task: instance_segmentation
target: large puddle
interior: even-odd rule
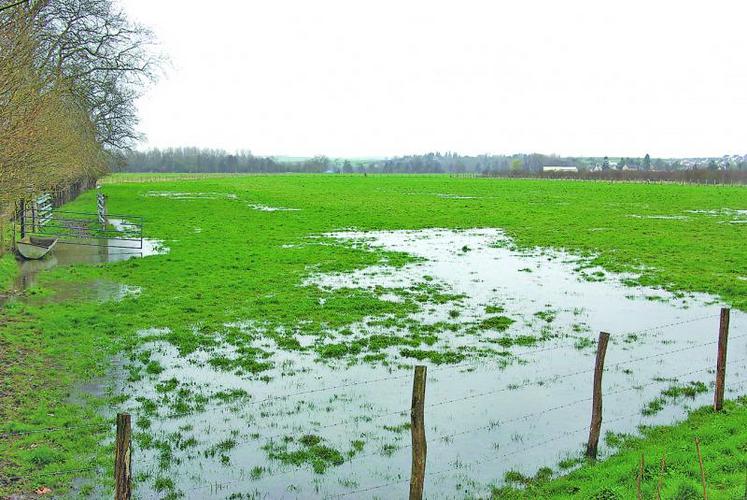
[[[228,334],[253,337],[251,347],[234,348],[227,337],[219,347],[182,356],[168,340],[169,330],[143,330],[143,343],[131,361],[143,369],[118,389],[134,396],[125,404],[135,416],[137,492],[144,499],[180,490],[187,498],[239,498],[238,494],[270,498],[349,495],[354,497],[400,498],[406,496],[410,466],[409,414],[412,364],[429,364],[426,403],[428,450],[426,494],[439,497],[487,496],[491,484],[501,484],[506,471],[515,470],[531,476],[543,465],[558,473],[573,467],[581,453],[588,429],[596,336],[600,330],[612,333],[606,364],[603,431],[634,433],[640,424],[670,423],[685,416],[687,409],[711,402],[719,302],[705,295],[678,296],[660,290],[622,285],[625,279],[588,266],[588,260],[556,251],[517,251],[499,229],[478,229],[461,231],[434,229],[421,231],[343,232],[309,239],[308,245],[336,242],[406,252],[420,259],[399,269],[382,265],[344,274],[311,274],[302,286],[315,286],[330,293],[342,289],[366,289],[386,301],[402,301],[426,288],[440,293],[425,295],[420,310],[404,318],[372,318],[318,338],[304,334],[301,319],[296,338],[301,345],[350,342],[373,333],[397,337],[417,323],[438,338],[421,351],[390,347],[369,358],[365,352],[321,362],[316,351],[285,351],[263,334],[263,324],[250,322],[227,325]],[[727,397],[744,394],[747,381],[746,314],[732,311]],[[243,359],[241,354],[252,347],[268,351],[274,367],[258,374],[221,369],[220,364]],[[602,456],[614,451],[602,442]],[[443,359],[433,353],[452,353]]]
[[[106,301],[111,300],[120,300],[125,297],[140,293],[139,288],[104,280],[96,280],[83,287],[78,283],[62,281],[45,284],[51,293],[47,294],[23,294],[39,284],[39,279],[43,272],[54,268],[82,264],[102,264],[167,253],[168,249],[162,241],[145,238],[140,241],[124,236],[129,231],[128,222],[117,219],[109,219],[112,226],[123,233],[123,238],[67,238],[59,241],[50,254],[39,260],[18,260],[19,272],[11,288],[9,297],[0,297],[0,305],[10,300],[20,300],[36,304],[41,304],[52,301],[62,301],[74,299]]]

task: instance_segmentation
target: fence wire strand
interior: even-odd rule
[[[592,397],[581,399],[536,412],[526,414],[506,420],[500,420],[490,424],[449,434],[443,434],[436,437],[433,441],[442,441],[479,431],[485,430],[534,417],[538,417],[552,412],[557,411],[586,402],[592,401]],[[242,478],[231,481],[219,483],[207,483],[184,491],[195,491],[213,487],[220,489],[249,481],[250,479]],[[655,380],[646,384],[607,393],[605,395],[614,395],[636,390],[653,385],[662,384],[667,381]],[[269,474],[263,474],[263,478],[279,477],[304,470],[308,467],[304,465],[298,467]],[[642,419],[649,417],[640,410],[631,414],[603,421],[604,424],[610,424],[625,418],[638,416]],[[347,460],[347,464],[380,455],[379,451],[355,456]],[[711,367],[707,367],[675,375],[676,379],[697,373],[708,371]],[[411,443],[400,446],[398,450],[408,449],[412,447]],[[731,361],[734,363],[746,361],[747,357]],[[580,430],[566,432],[560,436],[580,432]],[[589,426],[587,425],[581,430],[587,430]],[[271,440],[282,435],[278,435],[270,438]],[[404,410],[396,413],[406,413]],[[744,364],[741,369],[747,368]],[[545,444],[547,441],[540,444]]]
[[[254,401],[243,401],[247,405],[256,405],[301,396],[371,384],[381,382],[404,379],[412,376],[408,374],[374,378],[345,384],[340,384],[268,397]],[[718,317],[718,314],[713,314],[651,327],[635,331],[625,332],[619,335],[638,334],[672,327]],[[486,366],[477,364],[473,361],[458,364],[431,368],[430,373],[455,370],[484,368]],[[562,344],[542,349],[527,350],[519,353],[511,353],[511,356],[518,358],[526,356],[570,348],[572,344]],[[716,342],[702,344],[657,354],[652,356],[630,360],[625,362],[634,362],[675,353],[707,345],[715,344]],[[208,411],[222,411],[231,408],[230,404],[218,403],[210,406],[199,408],[200,413]],[[194,411],[179,412],[167,414],[160,417],[173,419],[191,415]],[[137,415],[141,417],[152,418],[147,415]],[[732,340],[740,337],[732,337]]]
[[[432,472],[426,472],[424,476],[434,476],[443,474],[464,468],[477,466],[521,453],[525,453],[528,450],[537,448],[571,435],[588,430],[588,425],[581,428],[559,434],[549,439],[543,440],[532,445],[524,446],[515,450],[485,459],[462,464],[438,471]],[[324,498],[339,498],[368,492],[387,487],[410,482],[409,478],[381,484],[349,492],[333,495],[329,495]],[[637,413],[611,419],[608,423],[613,423],[620,420],[631,418],[635,416],[641,416]]]
[[[24,436],[38,434],[72,430],[93,429],[103,430],[108,428],[113,427],[113,423],[104,424],[103,422],[98,424],[91,424],[68,426],[63,426],[29,430],[23,431],[14,431],[12,430],[0,433],[0,439],[15,437],[22,437]]]

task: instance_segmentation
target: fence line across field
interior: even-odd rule
[[[592,401],[592,397],[579,399],[550,408],[522,415],[505,420],[497,420],[486,425],[480,426],[449,434],[442,434],[433,439],[437,441],[441,441],[508,424],[521,421],[533,417],[537,417],[567,408]],[[665,383],[665,381],[656,380],[643,384],[604,393],[610,396],[638,390],[642,388]],[[306,469],[306,466],[300,466],[292,469],[270,474],[264,474],[262,478],[277,477]],[[711,370],[712,366],[673,375],[677,379],[698,373],[702,373]],[[363,459],[378,456],[379,452],[357,455],[348,459],[346,463],[356,462]],[[356,421],[345,421],[324,425],[313,430],[317,431]],[[240,441],[231,450],[241,449],[248,444],[254,444],[255,440],[250,441]],[[139,463],[140,466],[146,466],[157,464],[160,460],[149,460]],[[285,433],[280,433],[264,438],[269,441],[284,437]],[[406,409],[384,415],[387,416],[395,414],[400,415],[406,413]],[[735,364],[743,361],[747,361],[747,357],[730,361]],[[403,444],[398,449],[409,449],[413,444]],[[433,408],[441,405],[437,403],[424,408]],[[741,365],[740,369],[746,369],[747,365]],[[644,416],[640,410],[636,414]],[[203,487],[209,487],[208,483]],[[584,374],[591,372],[587,370]]]
[[[533,385],[555,381],[586,373],[591,373],[591,369],[587,369],[552,377],[548,377],[543,380],[533,380],[520,384],[509,384],[499,389],[473,394],[458,398],[454,398],[440,401],[426,405],[425,408],[430,409],[463,401],[515,390]],[[406,409],[399,409],[364,417],[367,423],[387,417],[406,414]],[[355,417],[319,426],[315,430],[322,430],[355,423],[360,419]],[[277,438],[282,438],[285,434],[276,434],[269,437],[270,440]],[[253,441],[246,441],[239,444],[253,444]],[[410,378],[412,374],[408,374],[400,378],[406,377]]]
[[[597,344],[597,360],[593,369],[584,369],[556,376],[527,381],[520,384],[510,384],[501,388],[425,404],[425,387],[427,379],[427,370],[425,366],[415,367],[412,405],[410,409],[412,441],[410,445],[403,445],[401,449],[411,449],[413,454],[413,471],[411,479],[411,499],[422,498],[423,478],[455,469],[433,472],[426,472],[425,410],[543,383],[551,382],[578,375],[594,373],[594,390],[591,397],[576,400],[553,407],[504,420],[499,419],[482,426],[437,436],[437,441],[444,441],[456,437],[557,411],[572,406],[592,401],[592,424],[572,433],[590,430],[587,455],[590,459],[596,459],[596,443],[599,437],[599,429],[603,423],[609,424],[618,420],[641,414],[641,410],[632,415],[606,420],[602,419],[602,396],[611,396],[663,383],[663,380],[656,380],[642,385],[603,392],[602,377],[606,370],[646,360],[675,354],[700,347],[718,344],[715,367],[711,366],[675,375],[679,378],[701,372],[716,371],[713,409],[718,412],[722,409],[725,390],[728,341],[747,337],[747,333],[729,338],[729,309],[723,308],[720,314],[718,340],[684,347],[637,358],[620,361],[605,368],[604,361],[607,334],[602,333]],[[121,413],[117,417],[115,449],[117,459],[115,466],[116,490],[115,499],[121,500],[130,498],[132,487],[132,426],[129,414]],[[358,381],[270,397],[254,401],[238,401],[246,405],[254,405],[275,400],[327,391],[407,378],[411,375],[407,374]],[[97,423],[84,425],[50,427],[45,429],[11,430],[0,434],[0,438],[20,437],[40,433],[90,429],[105,430],[113,424]],[[41,476],[61,476],[101,469],[95,466],[37,474]],[[354,417],[315,427],[319,430],[357,423],[359,419]],[[432,368],[431,372],[451,371],[467,367],[478,368],[483,366],[470,363]],[[193,491],[212,487],[219,488],[249,480],[245,478],[225,483],[209,483],[184,491]],[[649,328],[645,331],[656,330],[715,317],[710,315]],[[402,409],[366,417],[367,422],[389,416],[406,415],[407,409]],[[565,344],[545,349],[527,351],[515,355],[520,356],[572,347]],[[335,496],[345,496],[406,482],[402,480]],[[263,477],[272,477],[291,473],[305,468],[301,466],[294,469],[268,474]],[[370,453],[351,457],[347,462],[354,462],[378,454]],[[747,360],[747,357],[728,361],[732,366]],[[565,433],[557,437],[540,442],[538,446],[570,434]],[[255,444],[253,440],[240,442],[240,446]],[[139,461],[138,465],[153,464],[157,461]],[[513,454],[509,454],[490,458],[490,461]],[[284,433],[268,438],[282,437]],[[166,415],[159,418],[168,418],[174,415]],[[17,481],[23,478],[9,478]]]
[[[185,493],[214,487],[217,491],[226,487],[255,480],[244,476],[230,481],[217,483],[213,482],[207,482],[195,487],[183,489]],[[94,471],[101,472],[101,466],[88,467],[38,473],[37,476],[45,477],[69,475],[77,473]],[[588,426],[575,430],[562,433],[555,437],[527,447],[491,459],[503,458],[525,450],[535,448],[566,436],[587,430]],[[328,498],[342,497],[388,486],[405,483],[407,480],[388,483],[360,490],[328,496]],[[271,478],[294,473],[306,469],[306,464],[294,468],[273,473],[263,474],[262,478]],[[608,424],[638,416],[645,417],[638,410],[637,412],[617,417],[606,421]],[[356,462],[362,459],[381,455],[377,452],[360,455],[347,459],[346,463]],[[747,384],[747,377],[734,380],[731,384],[740,385]],[[21,476],[12,476],[4,479],[12,482],[25,479]],[[436,440],[441,440],[449,438],[457,434],[437,436]],[[399,449],[411,449],[411,444],[404,444]],[[505,421],[499,421],[496,426],[516,420],[512,419]],[[527,419],[534,414],[528,414],[517,418]],[[438,475],[446,471],[437,471],[427,475]],[[94,461],[99,457],[91,457],[85,461]],[[483,462],[466,464],[475,465]],[[157,462],[147,462],[140,464],[153,463]],[[747,368],[746,364],[740,368]]]
[[[425,393],[426,367],[416,368],[416,374],[413,387],[413,404],[411,410],[411,432],[413,436],[413,442],[411,446],[413,451],[413,466],[411,479],[411,499],[422,498],[422,492],[423,480],[426,475],[442,473],[450,470],[434,473],[425,474],[425,457],[426,449],[424,440],[425,426],[422,416],[425,407],[424,400]],[[573,433],[590,429],[590,435],[587,447],[587,456],[592,459],[596,459],[597,441],[599,437],[598,429],[602,425],[601,385],[602,375],[604,371],[604,357],[603,353],[606,349],[608,334],[602,333],[598,345],[598,352],[596,365],[594,369],[595,377],[594,393],[592,397],[559,406],[558,409],[590,400],[594,401],[591,425]],[[722,309],[719,336],[718,363],[724,363],[726,359],[726,341],[728,337],[728,327],[729,309]],[[208,488],[219,488],[227,486],[232,483],[209,483],[189,491]],[[694,348],[714,344],[710,342],[705,344],[690,346],[686,349],[675,349],[666,354],[671,354]],[[638,389],[645,386],[637,386],[612,392],[608,395],[618,394]],[[710,368],[704,368],[677,375],[679,377],[710,370]],[[648,356],[627,361],[634,362],[652,358]],[[325,428],[344,424],[340,422],[320,427]],[[403,410],[379,416],[402,414]],[[446,402],[439,402],[429,407],[440,406]],[[588,369],[572,374],[589,373]],[[645,385],[658,384],[662,381],[654,381]],[[276,475],[289,473],[293,471],[284,471]],[[716,386],[722,385],[717,377]],[[516,418],[529,418],[531,414]],[[468,398],[456,398],[454,402]],[[715,402],[714,407],[718,412],[719,408]],[[661,356],[666,353],[660,353],[653,357]],[[617,420],[617,418],[607,422],[608,424]],[[633,415],[641,415],[640,410]],[[394,484],[399,484],[407,480],[403,480]],[[596,437],[594,430],[597,426]],[[418,396],[422,391],[422,397]],[[521,451],[528,449],[524,447]]]
[[[520,448],[504,454],[486,459],[463,464],[439,471],[426,473],[427,476],[433,476],[455,471],[466,467],[479,465],[522,453],[528,450],[538,448],[551,442],[556,441],[570,435],[579,433],[588,430],[588,427],[583,427],[572,431],[567,431],[549,439],[527,446],[523,446]],[[332,495],[329,495],[325,498],[337,498],[364,493],[387,487],[406,483],[408,480],[405,479],[377,485],[349,492]],[[613,423],[641,415],[640,411],[631,414],[620,416],[607,421],[607,423]],[[739,383],[743,383],[747,382],[747,378],[743,378],[735,382]]]
[[[242,402],[249,405],[253,405],[298,396],[347,388],[374,383],[409,378],[410,373],[391,377],[383,377],[313,389],[264,398],[260,400]],[[585,369],[547,378],[528,382],[519,385],[511,384],[503,388],[470,395],[429,405],[428,408],[484,396],[554,380],[561,379],[590,372],[592,369]],[[86,424],[88,425],[62,426],[24,431],[16,431],[10,430],[0,433],[0,437],[20,436],[37,433],[104,427],[108,424]],[[647,356],[620,361],[606,368],[612,368],[653,358],[660,357],[714,344],[718,341],[711,341],[704,343],[692,345]],[[673,323],[662,326],[648,328],[647,331],[694,322],[710,318],[718,317],[718,315],[709,315],[701,317]],[[469,363],[432,368],[431,371],[439,371],[466,368],[477,368],[482,366]],[[545,349],[524,351],[515,355],[522,356],[572,347],[566,344]],[[193,410],[185,413],[167,414],[162,418],[176,418],[193,414]],[[206,408],[200,408],[201,412],[212,409],[225,409],[227,405],[219,403]],[[747,337],[747,333],[731,337],[732,340]],[[381,414],[382,417],[401,413],[401,411]],[[153,416],[143,415],[149,419]]]
[[[523,453],[527,450],[538,448],[550,443],[574,434],[585,431],[589,428],[585,426],[577,429],[560,433],[548,439],[538,441],[534,444],[516,449],[509,452],[462,464],[445,469],[433,472],[427,472],[425,476],[433,476],[440,475],[473,466],[480,465],[521,453]],[[326,496],[326,498],[338,498],[376,490],[390,486],[406,483],[409,480],[398,480],[369,487],[349,492]],[[609,420],[608,423],[612,423],[637,416],[640,416],[640,412],[636,412]]]
[[[253,405],[305,395],[348,388],[375,383],[410,378],[409,374],[390,376],[356,381],[345,384],[340,384],[279,395],[252,401],[244,401],[240,397],[236,402],[240,401],[246,404]],[[641,330],[625,332],[620,335],[627,335],[658,330],[718,317],[718,315],[712,314],[703,316],[646,328]],[[468,362],[431,368],[430,372],[438,372],[446,370],[474,369],[485,368],[485,364],[476,364],[473,360]],[[634,362],[675,353],[700,347],[715,344],[715,340],[707,343],[700,344],[656,354],[619,363],[613,367],[630,362]],[[572,348],[573,344],[562,344],[542,349],[528,350],[518,353],[510,353],[515,357],[521,357],[564,349]],[[198,408],[200,412],[225,410],[228,406],[222,402]],[[162,418],[177,418],[192,415],[195,410],[182,412],[172,413],[163,416]],[[584,371],[571,373],[560,377],[575,375]],[[148,415],[139,415],[143,417],[152,418]],[[747,335],[746,334],[732,339]]]

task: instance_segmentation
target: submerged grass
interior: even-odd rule
[[[344,463],[345,458],[341,452],[322,443],[322,438],[316,435],[304,435],[297,439],[287,436],[279,442],[271,442],[263,447],[271,460],[277,460],[284,464],[299,466],[306,464],[310,465],[313,471],[318,474],[322,474],[331,466],[338,466]],[[354,441],[351,445],[351,449],[347,456],[352,457],[363,448],[363,441]]]
[[[456,179],[440,176],[200,176],[196,179],[174,176],[135,177],[115,175],[105,180],[110,212],[145,215],[145,235],[164,240],[170,253],[103,266],[79,266],[55,269],[41,276],[41,287],[60,280],[82,285],[98,278],[141,288],[142,292],[115,302],[78,301],[37,304],[14,302],[2,306],[0,333],[0,496],[44,486],[64,489],[71,477],[43,475],[51,471],[102,463],[101,476],[110,478],[109,449],[96,444],[112,435],[111,430],[54,434],[38,433],[21,438],[2,434],[9,429],[39,429],[96,421],[96,401],[80,405],[69,398],[75,384],[110,373],[109,358],[117,353],[133,354],[146,339],[137,335],[138,330],[158,328],[165,332],[160,338],[174,345],[182,356],[226,343],[236,349],[236,357],[211,356],[210,363],[223,369],[257,375],[276,364],[271,353],[250,346],[253,336],[273,339],[280,350],[313,350],[321,360],[359,356],[369,363],[384,363],[397,356],[440,363],[458,362],[467,356],[488,354],[432,346],[447,322],[432,330],[411,328],[394,338],[371,332],[349,341],[321,342],[302,348],[295,333],[325,337],[330,330],[341,331],[353,324],[388,317],[400,321],[427,302],[448,303],[459,301],[428,282],[409,292],[400,303],[382,301],[374,290],[327,290],[301,285],[312,273],[347,272],[377,264],[401,266],[414,260],[405,254],[331,242],[319,234],[351,228],[362,230],[486,227],[504,228],[518,248],[554,247],[590,257],[590,264],[612,272],[635,272],[630,282],[714,294],[740,309],[747,311],[747,250],[744,224],[728,224],[721,208],[741,209],[747,205],[747,191],[741,187],[590,183],[532,180]],[[157,376],[163,368],[156,361],[133,359],[130,368],[130,378]],[[633,214],[680,214],[688,209],[705,211],[689,214],[687,221],[629,217]],[[95,194],[89,191],[66,208],[89,211],[95,206]],[[512,325],[496,305],[492,322],[484,326],[499,332]],[[12,279],[15,264],[7,257],[0,260],[0,287]],[[263,326],[255,332],[237,331],[226,323],[255,320]],[[153,196],[152,192],[213,193],[210,197]],[[259,211],[249,205],[297,207],[298,211]],[[726,422],[745,414],[734,411],[713,421]],[[429,192],[472,197],[468,199],[439,198]],[[502,341],[529,345],[535,340],[528,337]],[[164,395],[176,389],[164,385]]]

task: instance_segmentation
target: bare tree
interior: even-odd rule
[[[154,38],[149,30],[128,20],[124,13],[113,6],[112,0],[12,0],[0,3],[0,212],[15,200],[60,187],[85,177],[100,176],[116,154],[127,148],[138,138],[134,102],[146,83],[153,80],[161,60],[153,51]]]
[[[162,58],[156,53],[154,36],[146,27],[131,22],[122,11],[116,8],[111,0],[45,0],[34,16],[44,54],[43,69],[58,80],[63,79],[69,82],[73,93],[86,108],[95,127],[97,140],[108,149],[112,151],[127,149],[141,136],[136,132],[137,118],[134,103],[147,83],[153,81],[162,62]]]

